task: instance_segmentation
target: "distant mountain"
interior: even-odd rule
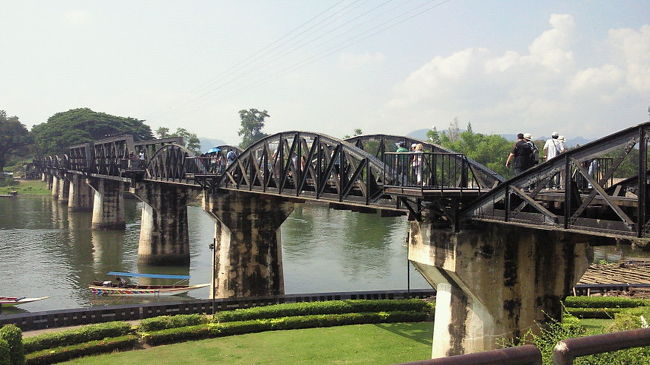
[[[207,152],[210,148],[222,145],[226,145],[227,143],[219,139],[202,137],[199,137],[202,152]]]
[[[573,147],[577,145],[583,145],[593,140],[579,136],[578,137],[570,138],[566,141],[568,147]],[[426,135],[429,129],[420,129],[411,132],[407,134],[407,136],[422,140],[428,140]],[[498,134],[510,141],[516,140],[516,134]],[[538,137],[534,136],[534,140],[546,140],[551,137],[542,136]]]

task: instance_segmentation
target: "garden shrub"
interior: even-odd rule
[[[650,307],[641,307],[639,308],[634,308],[621,311],[615,315],[613,323],[607,328],[608,332],[612,332],[629,330],[641,328],[648,328],[650,324]]]
[[[624,310],[623,308],[574,308],[568,307],[565,308],[567,312],[574,316],[582,319],[586,318],[609,319],[613,318],[618,313]]]
[[[8,343],[4,340],[0,339],[0,365],[11,365],[10,348]]]
[[[10,353],[11,365],[23,365],[25,362],[24,350],[22,338],[22,330],[18,327],[12,324],[6,325],[0,328],[0,338],[8,343]]]
[[[204,324],[208,322],[208,318],[204,315],[200,314],[190,314],[186,315],[162,316],[144,319],[140,322],[139,329],[141,331],[148,332],[171,328],[192,326],[195,325]]]
[[[157,345],[195,339],[233,335],[271,330],[281,330],[332,326],[353,324],[374,323],[423,321],[428,319],[428,313],[423,312],[401,311],[394,312],[360,313],[326,314],[272,318],[264,318],[240,321],[207,324],[177,328],[172,328],[146,333],[143,337],[144,342],[150,345]]]
[[[650,301],[645,299],[636,299],[621,297],[614,297],[570,296],[565,299],[564,303],[566,307],[581,308],[630,308],[650,305]]]
[[[53,333],[48,333],[24,339],[25,351],[29,353],[51,348],[56,347],[73,345],[95,340],[100,340],[107,338],[123,336],[131,332],[131,326],[128,322],[117,321],[85,326],[77,329]]]
[[[434,305],[418,299],[409,299],[405,300],[344,300],[317,302],[311,302],[289,303],[227,311],[218,313],[214,315],[212,320],[215,322],[220,322],[241,321],[254,319],[309,315],[318,314],[334,314],[372,312],[413,311],[431,313],[433,312]]]
[[[133,349],[138,343],[138,337],[135,335],[127,335],[118,337],[92,341],[66,346],[57,347],[34,352],[27,355],[27,365],[46,364],[50,364],[60,362],[79,357],[109,352],[116,350],[120,350]]]

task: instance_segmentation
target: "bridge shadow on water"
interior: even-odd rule
[[[409,339],[416,342],[429,346],[432,346],[433,332],[433,322],[427,322],[428,326],[424,330],[417,321],[416,323],[400,323],[399,327],[392,323],[385,323],[375,324],[374,326],[378,328],[392,333]]]

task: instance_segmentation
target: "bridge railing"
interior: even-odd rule
[[[474,174],[466,157],[462,154],[457,153],[427,152],[386,152],[383,157],[387,166],[384,181],[391,181],[385,186],[392,186],[414,188],[422,190],[435,190],[439,191],[450,190],[481,190],[481,185]]]
[[[533,225],[550,229],[562,229],[580,233],[619,238],[650,238],[650,223],[647,210],[650,205],[650,198],[647,193],[648,185],[648,158],[647,154],[650,126],[650,122],[628,128],[562,154],[523,173],[501,184],[461,211],[459,216],[479,220],[528,226]]]

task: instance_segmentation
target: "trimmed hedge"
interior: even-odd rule
[[[140,322],[139,327],[140,331],[148,332],[161,330],[170,328],[185,327],[208,323],[208,319],[205,315],[199,314],[190,314],[186,315],[162,316],[144,319]]]
[[[564,302],[566,307],[577,308],[630,308],[650,305],[650,300],[619,297],[594,297],[592,296],[588,297],[582,296],[568,296]]]
[[[26,353],[32,353],[38,351],[55,347],[69,346],[96,340],[101,340],[107,338],[123,336],[131,333],[131,326],[128,322],[117,321],[85,326],[78,329],[64,331],[60,332],[44,334],[24,339],[24,345]]]
[[[203,338],[224,336],[273,330],[281,330],[333,326],[354,324],[423,321],[429,318],[428,312],[395,311],[394,312],[360,313],[326,314],[285,317],[271,319],[267,318],[241,321],[207,324],[161,330],[144,334],[143,339],[146,344],[153,345],[158,345]]]
[[[0,328],[0,339],[6,341],[9,347],[11,363],[11,365],[23,365],[25,361],[24,349],[22,339],[22,330],[18,327],[12,324],[6,325]]]
[[[610,319],[614,318],[616,314],[624,310],[623,308],[576,308],[568,307],[566,309],[568,313],[578,318],[583,319],[587,318],[604,319]]]
[[[138,343],[138,337],[135,335],[127,335],[114,338],[109,338],[101,340],[97,340],[68,346],[63,346],[34,352],[27,355],[27,365],[46,364],[50,364],[64,361],[79,357],[109,352],[116,350],[133,349]]]
[[[0,365],[11,365],[10,348],[8,343],[4,340],[0,339]]]
[[[271,318],[325,314],[334,314],[353,313],[409,311],[432,313],[435,305],[419,299],[408,299],[404,300],[344,300],[317,302],[309,302],[289,303],[227,311],[218,313],[213,316],[212,322],[224,322],[241,321],[266,318]]]

